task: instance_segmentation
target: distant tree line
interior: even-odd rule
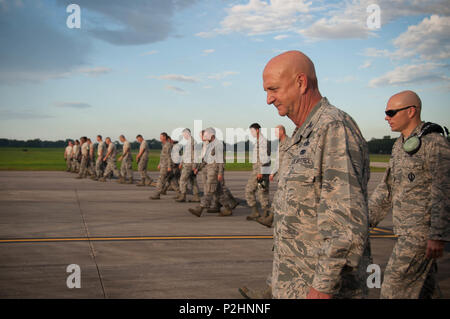
[[[70,139],[54,141],[43,141],[39,139],[25,140],[20,140],[0,138],[0,147],[19,147],[42,148],[62,148],[66,147]],[[161,149],[162,145],[160,141],[155,139],[147,140],[150,149]],[[131,143],[132,149],[139,149],[139,143],[135,141]],[[92,142],[95,144],[98,142],[94,139]],[[118,145],[120,143],[114,142]]]
[[[50,148],[63,148],[68,144],[69,139],[64,140],[52,141],[43,141],[39,139],[25,140],[20,140],[0,138],[0,147],[17,147]],[[369,152],[372,154],[391,154],[392,147],[395,142],[396,138],[392,138],[389,136],[384,136],[382,139],[373,138],[368,142]],[[147,141],[150,149],[162,149],[162,143],[158,140],[152,139]],[[239,145],[241,149],[249,150],[249,141],[247,141],[234,144],[234,150],[237,151]],[[135,141],[131,143],[131,147],[135,150],[139,148],[139,143]],[[446,137],[450,142],[450,135]],[[121,149],[119,142],[115,142]],[[98,142],[94,141],[92,142],[95,144]],[[269,148],[270,150],[270,143]]]
[[[381,139],[373,138],[369,141],[368,140],[369,153],[374,154],[391,154],[391,151],[394,144],[397,138],[392,138],[389,136],[385,136]]]

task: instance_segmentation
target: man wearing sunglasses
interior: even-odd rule
[[[435,277],[437,270],[436,259],[442,256],[445,244],[450,238],[450,203],[449,199],[450,189],[450,145],[443,135],[434,132],[423,134],[427,123],[421,122],[421,101],[418,95],[411,91],[403,91],[391,97],[387,104],[385,118],[393,131],[402,133],[394,144],[390,161],[381,183],[376,188],[369,201],[369,225],[374,228],[391,210],[393,215],[394,231],[398,238],[384,274],[384,279],[381,289],[381,298],[430,298],[439,296],[439,290]],[[420,143],[413,149],[408,149],[407,141],[420,137]]]

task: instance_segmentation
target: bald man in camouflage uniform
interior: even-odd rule
[[[215,138],[215,131],[212,127],[205,130],[205,138],[209,141],[202,164],[197,168],[195,168],[194,173],[197,174],[199,170],[206,169],[207,171],[207,179],[205,188],[206,192],[201,200],[200,206],[193,208],[189,208],[189,212],[198,217],[202,215],[203,210],[207,210],[211,205],[214,193],[216,192],[219,197],[219,201],[224,209],[219,215],[222,216],[228,216],[232,215],[232,204],[228,201],[223,192],[224,170],[224,155],[223,142]]]
[[[269,199],[269,189],[270,157],[268,151],[268,145],[267,141],[261,133],[260,131],[261,127],[258,123],[254,123],[250,127],[251,134],[257,139],[253,149],[252,160],[252,172],[248,180],[245,190],[245,195],[247,202],[251,209],[252,213],[247,218],[247,220],[257,220],[261,215],[257,207],[256,195],[257,195],[263,212],[262,216],[265,217],[269,215],[270,202]]]
[[[390,98],[387,105],[386,119],[390,124],[392,131],[402,132],[400,137],[396,141],[393,147],[390,161],[381,183],[376,188],[369,201],[370,221],[370,226],[375,227],[391,210],[393,216],[394,232],[398,237],[384,274],[384,278],[381,289],[381,298],[392,298],[411,299],[440,297],[440,291],[436,280],[437,268],[436,259],[443,255],[445,242],[450,241],[450,145],[448,139],[436,132],[422,135],[420,148],[411,153],[406,152],[403,148],[407,139],[416,136],[421,132],[426,124],[420,120],[421,102],[417,94],[411,91],[403,91]],[[394,114],[388,114],[393,110]]]
[[[102,136],[98,134],[97,139],[98,144],[97,149],[97,157],[95,165],[95,169],[96,175],[97,176],[92,179],[99,181],[98,180],[103,177],[104,167],[104,163],[103,159],[106,154],[106,145],[104,141],[102,140]]]
[[[114,144],[108,136],[105,141],[108,146],[106,155],[103,159],[104,162],[106,162],[106,166],[103,177],[99,179],[99,181],[104,182],[106,182],[106,178],[112,173],[114,177],[118,177],[120,174],[117,168],[117,158],[116,160],[117,153],[117,149],[115,143]]]
[[[368,146],[354,120],[343,111],[331,105],[327,99],[321,96],[318,88],[314,65],[308,57],[299,51],[288,51],[270,60],[263,71],[263,81],[264,89],[267,93],[267,103],[275,106],[280,116],[288,116],[295,124],[296,128],[286,150],[285,167],[279,177],[278,188],[273,200],[274,218],[274,258],[272,276],[272,293],[274,298],[301,298],[318,299],[341,298],[361,298],[367,295],[366,272],[368,250],[368,226],[367,183],[370,175]]]
[[[89,144],[87,143],[87,139],[86,137],[82,137],[80,138],[81,144],[81,160],[80,164],[79,175],[75,178],[82,179],[80,178],[85,178],[87,175],[89,156]]]
[[[174,189],[178,191],[178,186],[176,183],[175,179],[170,179],[174,165],[171,156],[172,145],[170,141],[169,136],[163,131],[160,135],[160,140],[162,144],[162,147],[160,155],[160,161],[158,165],[158,168],[160,172],[159,178],[157,184],[155,193],[149,199],[155,200],[160,199],[161,194],[165,193],[164,189],[167,184],[171,184]]]
[[[128,177],[128,181],[127,184],[132,184],[133,182],[132,158],[131,149],[131,145],[129,141],[127,141],[124,135],[120,135],[119,139],[123,143],[122,154],[119,158],[119,161],[121,161],[120,176],[119,183],[124,184]]]

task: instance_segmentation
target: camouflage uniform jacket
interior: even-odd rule
[[[335,294],[339,291],[342,271],[357,268],[367,242],[368,232],[367,183],[370,175],[368,147],[357,125],[351,117],[331,104],[324,97],[313,109],[301,127],[296,129],[287,148],[277,191],[274,197],[273,206],[275,214],[274,227],[274,252],[279,262],[274,265],[274,273],[273,284],[282,286],[298,280],[296,276],[300,276],[305,284],[323,293]],[[289,271],[291,259],[296,260],[295,264],[304,265],[304,269]],[[312,261],[311,264],[302,261],[303,259]]]
[[[225,167],[223,142],[217,139],[213,139],[215,140],[207,144],[205,152],[202,163],[199,164],[198,169],[199,171],[208,165],[217,165],[218,170],[218,174],[223,176]]]
[[[431,133],[421,138],[421,147],[415,154],[409,155],[403,149],[404,138],[400,136],[394,144],[390,161],[381,183],[376,188],[369,201],[369,218],[371,226],[376,226],[392,209],[394,230],[396,235],[403,235],[418,236],[436,240],[450,241],[450,144],[443,136],[437,133]],[[411,132],[411,136],[420,132],[424,122]]]
[[[171,158],[172,144],[168,141],[164,143],[163,143],[160,155],[160,163],[159,163],[161,168],[166,168],[166,169],[173,166],[173,163]]]

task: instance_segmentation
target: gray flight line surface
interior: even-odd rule
[[[170,192],[160,200],[148,200],[155,188],[115,183],[115,179],[102,184],[89,179],[77,180],[74,174],[63,172],[45,172],[1,171],[0,179],[0,298],[242,298],[237,289],[243,285],[253,288],[263,288],[272,266],[272,239],[195,239],[161,240],[139,237],[156,236],[210,236],[221,235],[238,236],[257,235],[272,236],[272,230],[244,218],[251,212],[244,203],[236,208],[231,217],[220,217],[215,214],[205,213],[200,219],[192,215],[186,210],[198,203],[178,203],[173,200],[174,192]],[[374,263],[379,264],[384,270],[394,243],[394,238],[377,238],[371,240]],[[226,183],[235,197],[243,200],[246,182],[250,172],[226,171]],[[450,298],[450,260],[448,250],[438,264],[440,287],[444,297]],[[77,263],[81,269],[81,288],[69,289],[66,284],[67,277],[66,266]],[[57,238],[61,241],[47,242],[6,242],[5,239]],[[390,216],[379,225],[384,231],[377,231],[375,235],[388,234],[392,227],[392,217]],[[372,173],[369,185],[369,193],[373,190],[382,177],[382,173]],[[109,237],[103,241],[71,240],[75,238],[87,238]],[[370,298],[378,298],[379,289],[370,289]],[[271,197],[277,187],[275,181],[271,186]],[[158,172],[151,172],[152,179],[158,177]]]

